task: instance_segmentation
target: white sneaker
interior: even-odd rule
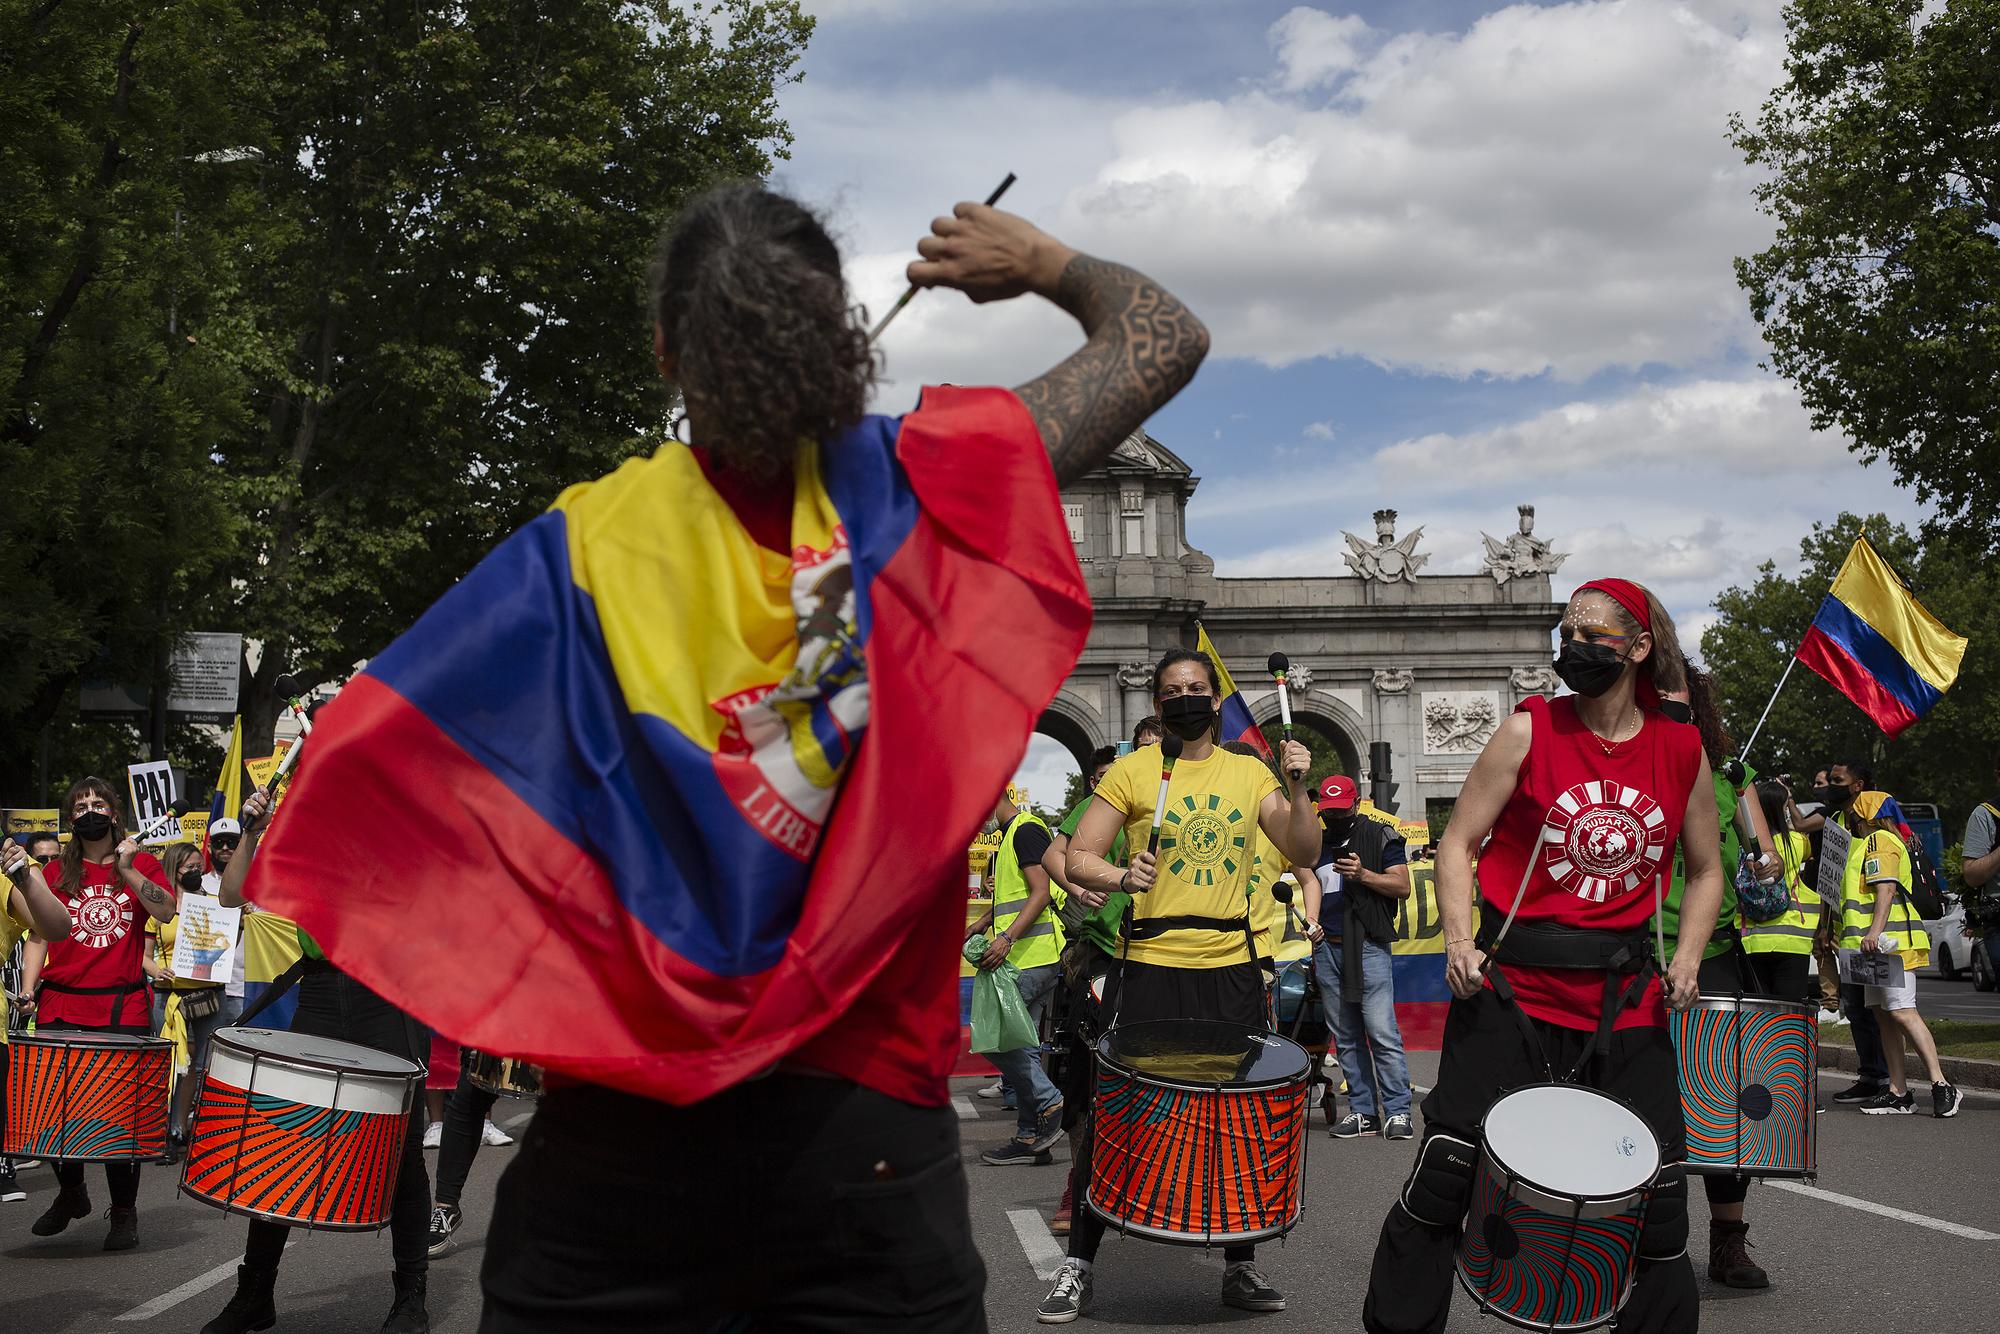
[[[426,1127],[423,1138],[423,1148],[428,1149],[435,1149],[441,1146],[442,1126],[442,1121],[431,1121]]]
[[[976,1090],[976,1096],[986,1099],[1000,1099],[1005,1092],[1003,1082],[997,1081],[992,1084]]]
[[[489,1119],[484,1122],[482,1133],[482,1144],[495,1147],[509,1145],[515,1142],[514,1138]]]

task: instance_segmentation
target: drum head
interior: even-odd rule
[[[97,1050],[138,1050],[172,1046],[171,1042],[155,1037],[85,1030],[56,1029],[32,1034],[15,1034],[11,1040],[17,1044],[52,1048],[69,1047]]]
[[[398,1056],[353,1043],[279,1030],[233,1027],[216,1030],[212,1042],[236,1050],[248,1056],[261,1056],[300,1065],[341,1071],[356,1075],[397,1079],[419,1074],[421,1067]]]
[[[1706,993],[1699,995],[1692,1009],[1732,1012],[1755,1012],[1763,1014],[1790,1014],[1813,1019],[1816,1023],[1817,1007],[1803,1003],[1762,996],[1737,996],[1733,994]]]
[[[1551,1084],[1527,1087],[1502,1096],[1487,1112],[1481,1129],[1487,1151],[1505,1171],[1549,1193],[1585,1199],[1616,1199],[1634,1192],[1653,1179],[1661,1166],[1657,1139],[1646,1122],[1620,1100],[1579,1085]]]
[[[1219,1085],[1242,1088],[1271,1087],[1304,1080],[1310,1067],[1309,1057],[1301,1046],[1267,1031],[1214,1021],[1179,1019],[1123,1024],[1106,1033],[1099,1043],[1100,1058],[1155,1083],[1183,1084],[1203,1088]]]

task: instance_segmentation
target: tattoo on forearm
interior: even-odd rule
[[[1060,483],[1070,482],[1100,465],[1114,448],[1190,381],[1209,347],[1208,330],[1179,300],[1144,275],[1121,265],[1080,254],[1065,267],[1054,300],[1077,318],[1089,335],[1085,347],[1017,392],[1037,423]]]
[[[146,901],[155,905],[168,905],[172,903],[172,897],[148,880],[140,885],[139,893]]]

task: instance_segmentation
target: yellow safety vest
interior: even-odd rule
[[[1013,843],[1013,836],[1025,821],[1048,831],[1046,823],[1031,813],[1022,812],[1003,830],[995,868],[994,921],[996,930],[1005,931],[1016,941],[1007,958],[1016,968],[1023,969],[1057,963],[1064,940],[1052,902],[1026,930],[1017,929],[1017,919],[1029,895],[1029,888]]]
[[[1791,909],[1770,922],[1756,922],[1745,916],[1740,918],[1738,930],[1745,950],[1750,953],[1811,954],[1823,904],[1815,888],[1802,882],[1801,867],[1809,853],[1809,841],[1806,835],[1795,831],[1776,835],[1777,851],[1791,900]]]
[[[1921,967],[1928,959],[1930,943],[1910,900],[1912,880],[1908,851],[1900,838],[1892,832],[1873,830],[1855,836],[1849,848],[1843,876],[1843,906],[1840,948],[1860,950],[1863,936],[1872,929],[1877,895],[1871,882],[1886,879],[1867,864],[1883,853],[1894,851],[1898,865],[1896,879],[1900,889],[1892,901],[1881,941],[1884,950],[1902,953],[1907,967]]]

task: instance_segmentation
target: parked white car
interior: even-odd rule
[[[1955,903],[1943,919],[1924,922],[1924,927],[1932,942],[1931,961],[1941,977],[1948,981],[1955,981],[1969,973],[1976,990],[1993,991],[2000,982],[1995,978],[1991,961],[1980,942],[1967,937],[1964,932],[1964,912],[1962,906]]]

